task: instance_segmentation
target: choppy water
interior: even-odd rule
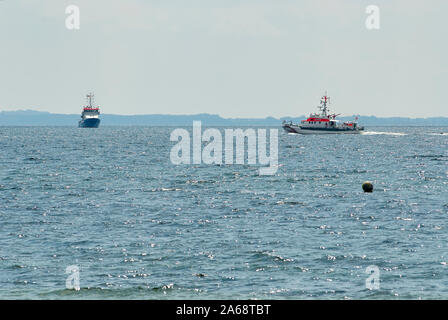
[[[370,128],[370,133],[358,135],[299,136],[286,134],[279,130],[279,169],[275,176],[259,176],[256,165],[209,165],[175,166],[170,162],[169,153],[174,143],[168,140],[172,128],[133,127],[102,127],[96,130],[72,128],[16,128],[0,127],[0,298],[65,299],[339,299],[387,299],[448,298],[448,143],[447,128]],[[80,267],[80,291],[67,290],[65,269],[72,264]],[[380,290],[366,290],[366,267],[376,265],[380,271]],[[370,194],[362,193],[361,185],[364,180],[373,180],[375,191]]]

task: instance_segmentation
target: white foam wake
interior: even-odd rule
[[[441,136],[441,135],[446,136],[448,135],[448,132],[442,132],[440,133],[430,133],[430,135],[434,135]]]
[[[367,131],[363,131],[365,132],[361,132],[361,134],[366,135],[390,135],[399,136],[403,136],[407,135],[406,133],[392,132],[383,132]]]

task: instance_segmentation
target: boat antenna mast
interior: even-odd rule
[[[327,91],[325,91],[325,95],[321,98],[319,109],[321,110],[322,114],[322,116],[326,117],[328,116],[327,111],[329,111],[327,104],[329,104],[330,101],[330,97],[327,96]]]
[[[86,98],[87,97],[88,106],[89,108],[93,108],[94,95],[91,91],[91,93],[87,94]]]

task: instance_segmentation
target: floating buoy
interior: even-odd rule
[[[373,192],[373,184],[371,182],[367,181],[362,184],[362,188],[364,191],[365,192]]]

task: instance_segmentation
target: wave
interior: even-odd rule
[[[365,131],[360,133],[363,135],[387,135],[400,136],[404,136],[408,135],[406,133],[394,132],[383,132],[369,131]]]
[[[438,133],[429,133],[429,135],[444,136],[448,136],[448,132],[442,132]]]
[[[274,203],[277,205],[297,205],[304,206],[305,204],[304,202],[294,201],[285,201],[281,200]]]
[[[160,298],[164,296],[168,293],[173,293],[178,290],[183,291],[190,291],[192,289],[182,288],[172,283],[166,285],[154,286],[137,286],[125,288],[91,287],[81,287],[80,290],[66,289],[61,289],[37,293],[37,297],[46,299],[50,298],[57,299],[65,299],[69,298],[80,299],[138,299],[150,297],[156,298]]]
[[[279,263],[288,262],[294,262],[294,258],[287,258],[279,255],[272,252],[266,251],[255,251],[255,253],[253,253],[252,258],[253,259],[260,261],[271,262],[281,262]]]
[[[448,156],[441,154],[420,154],[422,155],[417,154],[417,155],[406,156],[409,158],[416,158],[414,159],[423,158],[431,158],[436,160],[440,160],[442,158],[447,158]]]

